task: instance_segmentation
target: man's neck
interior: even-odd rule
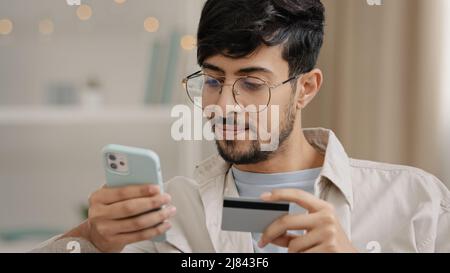
[[[294,128],[291,134],[275,153],[268,160],[254,164],[242,165],[233,165],[237,168],[242,171],[258,173],[276,173],[289,172],[315,168],[322,167],[324,160],[324,156],[315,149],[312,146],[306,139],[301,128]]]

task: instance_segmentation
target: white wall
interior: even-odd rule
[[[177,29],[183,34],[195,35],[202,1],[198,0],[185,1],[181,0],[131,0],[122,5],[116,5],[113,0],[104,1],[82,0],[93,7],[93,17],[88,21],[82,22],[75,16],[75,8],[67,6],[63,0],[41,0],[37,1],[21,0],[0,0],[0,18],[10,18],[14,25],[13,32],[7,36],[0,36],[0,105],[9,104],[39,104],[45,101],[46,91],[48,84],[55,81],[73,82],[79,87],[83,85],[88,76],[98,76],[104,85],[106,102],[110,104],[137,104],[143,101],[151,55],[151,47],[155,39],[167,43],[173,29]],[[181,76],[195,69],[195,51],[184,51],[180,49],[181,54],[179,62],[180,71],[174,71],[174,80],[178,88]],[[38,22],[45,18],[50,18],[54,21],[55,33],[49,36],[43,36],[38,31]],[[143,26],[144,19],[149,16],[157,17],[160,22],[160,29],[155,33],[146,33]],[[161,68],[165,67],[163,62]]]
[[[42,228],[65,229],[81,221],[81,207],[87,204],[87,199],[90,193],[104,184],[104,175],[100,151],[105,144],[113,143],[154,149],[160,156],[164,181],[178,175],[191,176],[196,162],[200,160],[202,152],[198,142],[177,142],[172,139],[170,133],[172,121],[169,107],[160,110],[152,109],[139,111],[111,110],[83,113],[74,110],[73,114],[81,115],[86,118],[54,118],[50,115],[42,114],[43,118],[23,118],[17,115],[8,119],[0,112],[0,230],[28,228]],[[70,115],[72,110],[55,110],[57,115]]]
[[[10,18],[14,24],[13,32],[7,36],[0,36],[0,232],[9,229],[32,228],[47,228],[66,229],[80,221],[80,206],[86,204],[89,193],[103,183],[104,179],[99,153],[102,146],[108,143],[114,143],[151,148],[157,151],[161,158],[164,179],[168,179],[176,175],[190,175],[190,169],[198,159],[209,154],[200,148],[189,146],[193,143],[174,142],[170,136],[170,122],[166,119],[151,118],[152,112],[148,112],[149,118],[132,119],[115,122],[94,121],[90,120],[73,122],[69,120],[58,123],[48,122],[32,122],[18,123],[5,118],[2,122],[2,113],[11,105],[42,105],[46,100],[46,88],[49,83],[57,81],[70,82],[81,88],[88,76],[99,76],[107,105],[116,105],[118,110],[139,108],[143,101],[146,86],[152,43],[156,40],[166,42],[174,28],[185,34],[195,35],[203,0],[130,0],[119,6],[111,0],[81,0],[93,7],[93,15],[90,21],[82,22],[75,17],[75,8],[67,6],[63,0],[0,0],[0,18]],[[181,51],[179,70],[174,73],[177,90],[183,96],[180,84],[181,76],[195,70],[195,51]],[[38,21],[44,18],[52,18],[56,27],[53,35],[45,37],[38,33]],[[156,33],[144,32],[143,23],[147,16],[157,17],[160,21],[160,30]]]

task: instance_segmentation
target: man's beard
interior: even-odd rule
[[[278,149],[271,151],[261,151],[261,143],[257,140],[250,140],[250,145],[249,149],[244,152],[238,151],[239,143],[237,143],[241,140],[216,140],[216,146],[219,153],[222,158],[229,163],[238,165],[253,164],[265,161],[271,158],[278,151],[282,148],[283,144],[291,134],[294,126],[296,112],[294,107],[291,104],[288,108],[286,115],[286,123],[282,126],[281,131],[279,135],[279,140]]]

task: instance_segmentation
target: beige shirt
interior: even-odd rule
[[[325,155],[325,159],[321,174],[315,183],[315,195],[333,205],[341,225],[354,246],[361,252],[450,252],[450,192],[437,178],[421,170],[415,168],[353,159],[349,158],[333,132],[323,129],[305,129],[304,133],[307,140],[319,151]],[[165,183],[165,189],[172,197],[172,202],[177,208],[177,214],[171,221],[172,227],[167,233],[167,242],[157,243],[146,241],[128,245],[123,252],[254,252],[251,233],[221,231],[222,204],[224,196],[239,196],[228,164],[220,156],[214,155],[196,167],[194,178],[176,177]],[[37,251],[56,251],[51,241]]]

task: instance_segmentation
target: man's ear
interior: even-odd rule
[[[297,99],[297,108],[302,109],[306,107],[312,100],[320,90],[323,80],[323,75],[321,69],[313,69],[299,78],[297,84],[297,88],[299,93]]]

